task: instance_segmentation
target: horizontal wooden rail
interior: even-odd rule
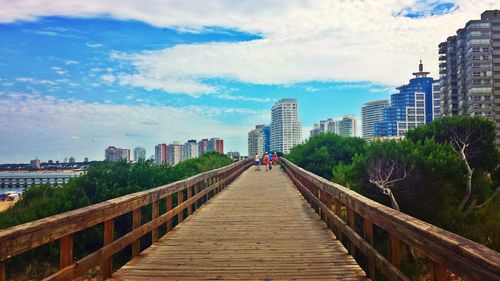
[[[154,241],[158,239],[158,228],[162,225],[167,224],[167,231],[172,229],[172,219],[176,216],[183,216],[184,210],[188,208],[187,215],[191,214],[193,207],[197,208],[226,186],[251,165],[251,159],[246,159],[218,169],[193,176],[187,179],[144,191],[116,198],[97,204],[42,219],[13,227],[0,231],[0,281],[5,280],[5,260],[37,247],[57,240],[61,240],[61,270],[44,280],[67,280],[83,275],[89,270],[101,264],[103,268],[104,279],[111,276],[112,256],[127,246],[132,245],[134,255],[138,254],[139,248],[139,239],[150,232]],[[104,222],[104,247],[78,261],[73,262],[73,234],[94,226]],[[115,218],[130,212],[134,213],[134,222],[132,231],[115,240],[113,238]],[[140,208],[152,204],[152,220],[141,225],[140,220]],[[172,209],[172,195],[180,193],[187,189],[188,198],[181,199],[177,206]],[[159,216],[158,209],[158,200],[166,198],[167,212]]]
[[[466,280],[500,280],[500,253],[467,239],[373,201],[347,188],[324,179],[295,165],[286,159],[282,159],[281,163],[286,172],[307,201],[317,210],[328,225],[332,225],[339,241],[346,237],[349,242],[350,252],[353,256],[357,248],[367,258],[367,275],[375,281],[375,268],[382,274],[390,280],[409,280],[399,269],[401,261],[401,241],[430,260],[431,278],[436,281],[446,280],[446,270],[451,272]],[[387,258],[377,251],[373,244],[373,228],[374,224],[388,233],[390,254]],[[363,218],[363,235],[358,234],[354,228],[353,218],[355,214]],[[347,213],[347,223],[340,217],[344,206]]]

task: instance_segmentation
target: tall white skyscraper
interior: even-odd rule
[[[134,157],[134,161],[139,161],[141,159],[145,160],[146,158],[146,152],[145,148],[141,147],[137,147],[133,149]]]
[[[298,105],[296,99],[282,99],[275,104],[272,108],[271,117],[271,137],[270,148],[271,152],[277,151],[287,154],[292,147],[301,143],[301,124],[298,119]]]
[[[197,144],[196,140],[189,140],[184,144],[183,149],[183,160],[194,158],[197,158],[198,156],[198,142]]]
[[[383,122],[383,112],[385,108],[389,106],[388,100],[376,100],[378,101],[367,102],[362,108],[362,137],[369,140],[375,137],[375,122]]]

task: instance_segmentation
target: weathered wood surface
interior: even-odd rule
[[[363,272],[346,250],[292,185],[288,177],[277,167],[270,172],[262,171],[256,172],[251,168],[226,189],[169,233],[122,268],[113,275],[113,280],[367,280]]]

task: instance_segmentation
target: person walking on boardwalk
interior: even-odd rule
[[[254,162],[255,166],[255,171],[260,171],[260,158],[258,154],[257,155],[256,153]]]
[[[274,155],[272,157],[272,161],[273,165],[276,165],[277,164],[279,160],[278,156],[276,152],[274,152]]]
[[[267,152],[266,152],[263,158],[263,162],[266,166],[266,171],[270,170],[269,169],[269,156]]]

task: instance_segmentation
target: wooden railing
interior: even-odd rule
[[[159,239],[159,227],[166,225],[168,231],[172,229],[172,219],[177,216],[179,224],[184,219],[186,211],[188,216],[225,187],[246,169],[251,163],[251,159],[246,159],[218,169],[193,176],[187,179],[144,191],[112,199],[104,202],[6,229],[0,232],[0,281],[5,280],[5,260],[45,244],[59,240],[60,254],[60,270],[44,280],[70,280],[86,274],[91,269],[101,266],[103,277],[107,278],[111,276],[113,255],[131,244],[133,258],[140,253],[140,238],[151,232],[152,244]],[[81,231],[97,225],[104,224],[103,239],[103,247],[89,255],[77,261],[73,261],[74,234]],[[115,218],[131,212],[132,214],[132,231],[114,240]],[[152,217],[150,221],[141,225],[141,208],[149,205],[152,209]],[[166,212],[159,215],[159,200],[166,197]],[[172,195],[177,194],[177,206],[173,207]],[[183,198],[183,193],[187,193],[187,198]]]
[[[365,271],[372,280],[376,280],[376,271],[383,275],[389,280],[411,280],[400,271],[402,259],[402,248],[405,244],[420,256],[424,256],[429,263],[430,278],[434,281],[442,281],[447,280],[448,271],[465,280],[500,280],[500,253],[474,242],[373,201],[347,188],[329,181],[311,173],[297,166],[285,159],[282,159],[282,166],[300,192],[326,223],[334,232],[339,240],[345,242],[346,247],[351,255],[360,256],[355,253],[362,253],[366,262]],[[387,258],[377,250],[374,244],[374,225],[385,231],[388,235],[388,242],[389,254]]]

